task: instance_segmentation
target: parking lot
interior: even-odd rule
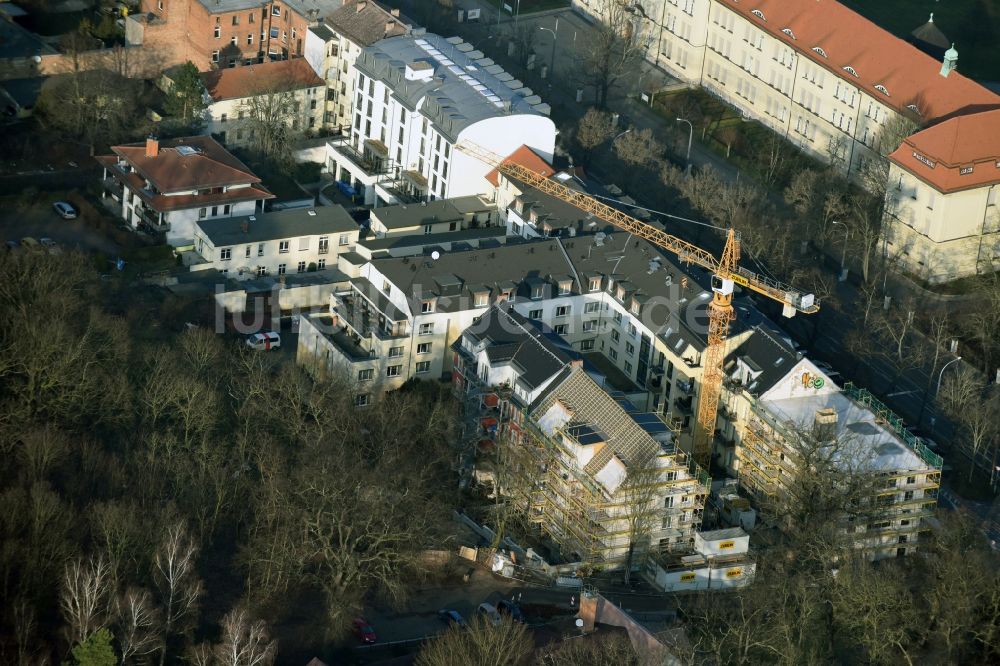
[[[54,201],[79,199],[79,194],[72,192],[38,192],[34,194],[0,197],[0,237],[5,241],[14,241],[18,243],[24,238],[51,238],[64,248],[93,252],[100,252],[110,257],[143,243],[138,236],[119,230],[110,214],[95,207],[88,208],[74,220],[64,220],[52,209]]]

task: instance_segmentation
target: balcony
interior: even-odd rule
[[[139,225],[144,226],[155,232],[167,232],[170,228],[169,223],[162,221],[160,213],[148,208],[141,204],[138,204],[133,207],[133,211],[139,219]]]
[[[693,414],[693,405],[692,407],[693,398],[689,395],[688,397],[675,399],[673,403],[676,411],[684,415],[689,416]]]
[[[102,183],[103,189],[106,195],[111,196],[116,201],[121,201],[123,195],[124,185],[116,179],[111,177],[103,179]]]
[[[378,176],[383,175],[389,172],[389,162],[385,156],[378,155],[367,150],[363,153],[354,148],[350,143],[350,139],[345,137],[344,139],[334,141],[329,144],[338,154],[346,159],[362,171],[368,176]]]

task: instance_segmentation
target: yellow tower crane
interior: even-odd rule
[[[709,327],[693,452],[694,459],[708,471],[723,380],[723,363],[730,324],[735,317],[731,301],[736,284],[783,304],[784,317],[791,317],[797,312],[812,314],[819,311],[819,303],[812,294],[805,293],[739,266],[740,250],[739,235],[732,229],[728,230],[721,258],[716,258],[712,253],[615,209],[586,194],[565,186],[472,142],[464,141],[456,145],[459,150],[496,169],[510,179],[516,180],[568,203],[635,236],[640,237],[676,255],[681,262],[696,264],[712,272],[713,299],[709,305]]]

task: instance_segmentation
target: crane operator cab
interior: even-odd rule
[[[713,275],[711,279],[711,288],[714,293],[724,296],[731,296],[734,291],[734,281],[730,279],[726,279],[718,275]]]

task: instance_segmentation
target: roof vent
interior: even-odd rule
[[[309,216],[316,216],[317,214],[315,210],[311,209],[307,212]]]
[[[433,77],[434,69],[432,64],[425,61],[415,61],[406,65],[405,72],[405,79],[411,81],[428,81]]]
[[[252,215],[248,217],[249,221],[256,221],[256,216]]]
[[[816,410],[813,433],[816,440],[820,442],[827,442],[835,439],[837,432],[838,415],[835,409],[831,407]]]

